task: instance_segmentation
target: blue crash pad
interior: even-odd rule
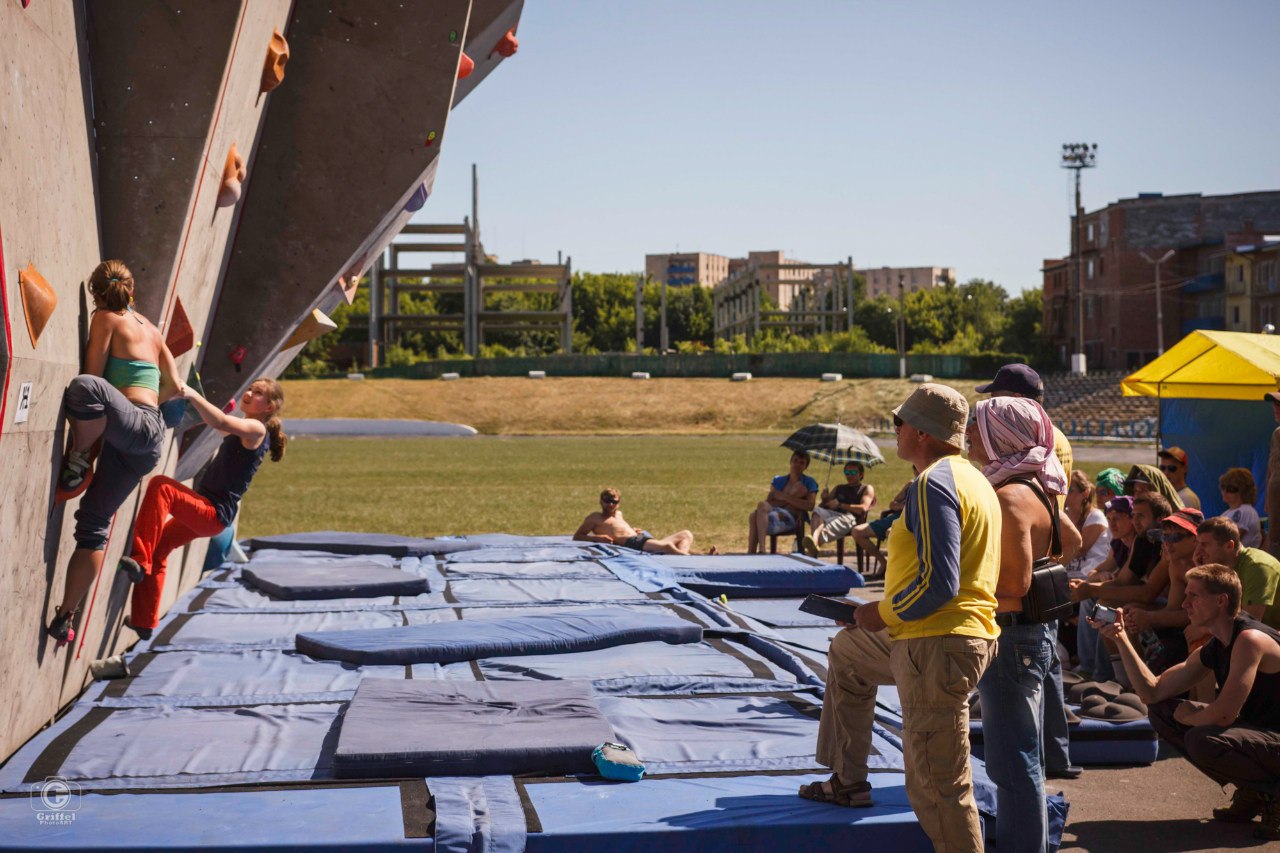
[[[426,577],[410,574],[399,569],[371,566],[351,567],[340,563],[309,565],[268,561],[264,564],[249,563],[241,571],[241,576],[246,583],[278,599],[289,600],[318,600],[344,598],[374,598],[382,596],[413,596],[430,592],[430,584]]]
[[[710,556],[700,555],[674,556],[651,556],[674,574],[675,581],[686,588],[710,597],[725,595],[731,597],[785,597],[811,594],[842,595],[851,588],[864,586],[864,580],[860,574],[843,566],[822,562],[800,555],[761,554],[757,555]]]
[[[313,531],[306,532],[255,537],[245,543],[252,549],[315,550],[341,554],[383,554],[395,557],[422,556],[452,553],[477,549],[482,545],[459,539],[430,539],[387,534],[338,531]]]
[[[364,679],[346,711],[333,758],[333,768],[336,778],[389,778],[534,773],[553,774],[594,772],[591,751],[601,743],[613,739],[613,731],[596,705],[589,683],[569,681],[472,682]]]
[[[470,620],[370,630],[298,633],[295,649],[312,657],[365,664],[447,663],[499,656],[562,653],[600,649],[623,644],[660,640],[671,644],[700,642],[703,628],[665,613],[645,614],[614,608],[601,608],[509,618]]]

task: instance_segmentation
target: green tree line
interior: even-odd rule
[[[886,296],[864,299],[865,282],[855,277],[854,327],[848,332],[804,335],[771,329],[749,341],[742,334],[730,340],[715,340],[712,289],[697,286],[667,287],[666,302],[669,346],[679,352],[896,352],[898,313],[905,318],[905,347],[908,352],[940,354],[1020,353],[1036,365],[1053,356],[1045,347],[1041,330],[1044,303],[1039,288],[1012,297],[999,285],[981,278],[908,293],[902,301]],[[582,354],[635,351],[637,274],[577,273],[572,278],[573,350]],[[368,289],[362,286],[352,305],[340,305],[331,315],[338,329],[308,344],[289,371],[296,376],[357,368],[366,360],[362,345],[368,340]],[[461,333],[405,329],[383,355],[388,365],[464,357]],[[532,355],[558,351],[559,332],[501,331],[489,332],[481,356]],[[397,312],[412,315],[462,313],[462,295],[425,292],[400,293]],[[553,310],[559,296],[549,293],[496,293],[486,296],[486,309]],[[645,350],[656,351],[660,340],[661,284],[647,283],[643,295]]]

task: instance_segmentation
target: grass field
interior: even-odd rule
[[[767,492],[770,478],[786,471],[789,452],[779,447],[780,435],[766,436],[569,436],[379,439],[294,439],[280,464],[265,463],[245,498],[239,532],[241,536],[320,529],[386,532],[422,536],[494,532],[544,535],[573,532],[586,514],[598,507],[598,491],[612,484],[623,491],[623,514],[631,523],[661,536],[683,527],[693,530],[698,551],[713,545],[726,552],[746,550],[746,515]],[[867,479],[881,492],[883,505],[909,476],[909,467],[886,448],[887,464],[871,469]],[[809,472],[822,484],[828,467],[815,461]],[[1079,465],[1092,474],[1112,463],[1092,462]],[[843,480],[838,469],[832,473],[832,486]]]
[[[724,379],[661,379],[642,381],[615,378],[557,377],[542,379],[487,377],[447,382],[436,380],[308,380],[285,382],[286,418],[329,418],[342,417],[432,420],[469,424],[485,435],[581,435],[626,434],[711,435],[754,433],[785,434],[808,423],[837,421],[861,428],[878,426],[917,386],[903,379],[861,379],[825,384],[815,379],[759,379],[737,384]],[[979,397],[973,389],[981,380],[945,380],[973,401]]]

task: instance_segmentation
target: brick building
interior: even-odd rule
[[[1083,280],[1084,351],[1091,369],[1131,370],[1154,358],[1157,351],[1155,267],[1143,255],[1155,260],[1171,249],[1175,254],[1160,267],[1164,342],[1166,350],[1194,328],[1228,329],[1226,260],[1242,245],[1265,246],[1264,236],[1280,233],[1280,190],[1215,196],[1142,194],[1084,214],[1081,221],[1081,276]],[[1077,335],[1076,271],[1074,258],[1046,260],[1042,268],[1044,295],[1044,334],[1057,353],[1060,366],[1068,367]],[[1263,307],[1261,302],[1240,312],[1237,325],[1256,321]],[[1246,304],[1236,299],[1233,310]],[[1274,317],[1280,306],[1268,308]]]
[[[724,256],[701,252],[689,252],[685,253],[659,254],[645,255],[645,271],[650,280],[674,286],[695,285],[706,287],[713,287],[725,279],[730,273],[730,259]]]

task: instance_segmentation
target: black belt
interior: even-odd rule
[[[1042,624],[1025,616],[1024,614],[1016,612],[1002,612],[996,614],[995,619],[997,626],[1002,627],[1010,627],[1019,625]]]

